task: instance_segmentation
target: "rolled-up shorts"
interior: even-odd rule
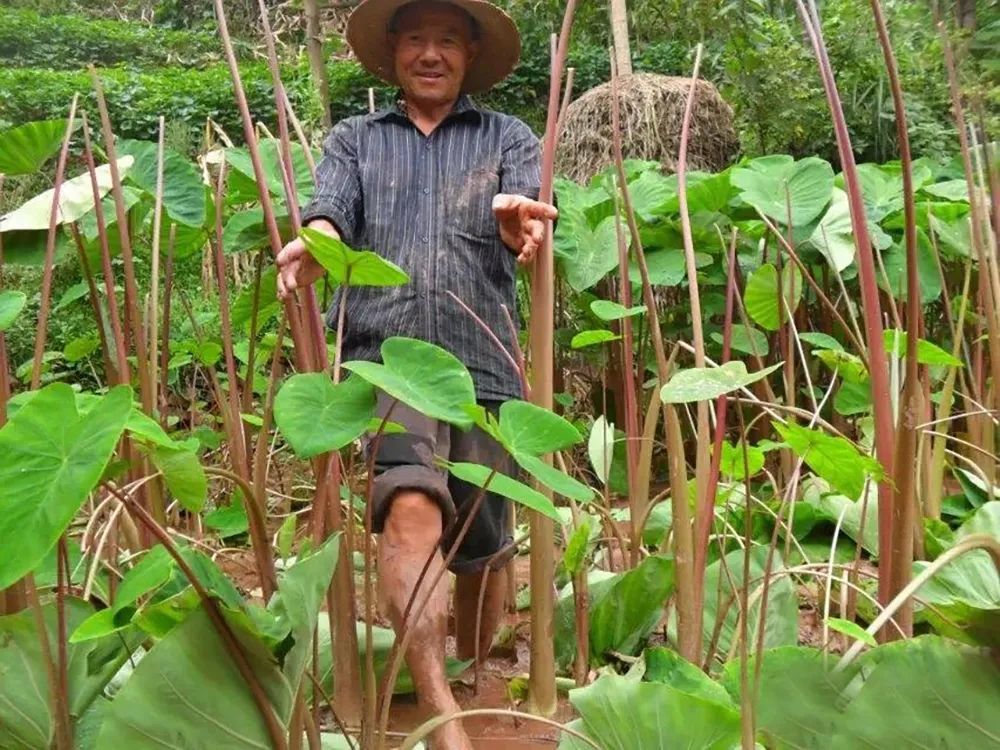
[[[374,450],[374,481],[372,491],[372,524],[374,533],[381,533],[394,498],[399,492],[407,490],[424,492],[441,509],[444,531],[441,544],[442,554],[448,553],[483,489],[452,476],[435,462],[435,456],[453,463],[462,462],[478,463],[508,475],[514,475],[515,464],[503,447],[477,426],[466,432],[445,422],[430,418],[381,392],[377,402],[377,416],[404,427],[405,433],[384,433],[376,440],[372,434],[363,440],[366,461]],[[504,567],[516,552],[508,530],[510,508],[507,498],[487,492],[449,567],[450,572],[462,575],[479,572],[488,565],[493,571]],[[479,405],[496,414],[501,402],[482,401]]]

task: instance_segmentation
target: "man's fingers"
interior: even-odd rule
[[[297,238],[288,243],[279,253],[276,259],[277,266],[283,266],[301,258],[306,251],[303,240]]]
[[[526,199],[520,208],[526,218],[542,220],[554,220],[558,218],[558,210],[553,206],[543,202]]]
[[[492,208],[494,212],[509,212],[518,208],[519,200],[520,196],[505,194],[498,194],[493,198]]]

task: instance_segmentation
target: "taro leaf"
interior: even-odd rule
[[[822,349],[814,352],[816,356],[832,371],[836,373],[847,382],[860,385],[869,383],[869,375],[863,360],[856,355],[839,349]]]
[[[171,149],[165,149],[163,165],[163,210],[175,222],[191,227],[201,227],[206,221],[206,188],[195,165],[179,153]],[[115,145],[120,154],[134,157],[134,162],[128,174],[129,180],[137,185],[150,195],[155,196],[157,191],[158,147],[154,142],[123,139],[119,139]]]
[[[230,503],[217,508],[204,516],[203,521],[205,526],[218,532],[220,538],[225,539],[231,537],[238,536],[247,532],[249,528],[249,522],[241,493],[234,493],[234,497]]]
[[[252,162],[246,147],[227,148],[225,158],[227,163],[232,169],[229,176],[230,187],[236,189],[247,201],[259,199]],[[280,198],[285,199],[280,152],[280,142],[273,138],[259,140],[260,155],[268,189],[271,194]],[[314,184],[304,150],[300,144],[291,142],[290,147],[296,190],[300,202],[304,205],[311,198],[314,191]]]
[[[270,239],[268,231],[264,221],[262,208],[258,206],[232,214],[226,224],[223,231],[223,247],[226,254],[234,253],[257,249],[269,245]],[[276,210],[275,215],[280,235],[283,240],[291,239],[291,222],[285,210]]]
[[[869,484],[867,494],[867,505],[863,498],[855,500],[840,494],[826,494],[816,500],[815,505],[820,517],[834,524],[840,523],[843,534],[858,543],[871,554],[877,557],[879,552],[878,541],[878,509],[877,486]]]
[[[207,748],[242,750],[257,748],[263,750],[272,747],[266,727],[244,680],[202,605],[190,615],[144,657],[113,701],[99,735],[97,750],[117,750],[124,747]],[[250,666],[282,725],[287,722],[295,694],[265,644],[249,630],[243,619],[224,609],[224,614]]]
[[[205,472],[195,452],[190,450],[173,448],[155,445],[150,453],[152,461],[163,475],[168,489],[182,506],[192,512],[200,512],[207,498],[208,482]]]
[[[969,196],[967,183],[965,179],[954,179],[941,182],[924,185],[920,191],[936,197],[955,202],[968,202]]]
[[[575,349],[579,349],[598,344],[619,340],[621,336],[609,330],[601,329],[583,331],[575,335],[571,342],[571,348]]]
[[[943,365],[957,367],[962,367],[962,362],[943,349],[923,339],[919,339],[917,345],[917,359],[920,364],[939,366]],[[908,338],[907,332],[896,329],[886,329],[883,334],[885,347],[887,351],[901,358],[906,355]]]
[[[48,232],[47,228],[42,230],[13,231],[7,232],[2,236],[4,258],[5,264],[36,267],[40,268],[44,266],[46,254]],[[72,248],[72,244],[67,233],[59,229],[56,233],[56,241],[54,253],[54,263],[61,263],[69,254]],[[0,218],[0,232],[4,232],[4,223]]]
[[[715,653],[716,658],[725,660],[735,645],[739,636],[739,593],[744,577],[744,551],[735,550],[726,555],[725,561],[728,571],[724,571],[722,561],[716,560],[705,569],[705,601],[703,619],[703,643],[706,653],[716,631],[717,618],[722,617]],[[787,575],[778,575],[784,568],[780,555],[775,554],[771,568],[773,578],[768,594],[763,641],[764,648],[794,645],[798,638],[798,606],[795,587]],[[754,597],[754,593],[760,588],[769,550],[755,545],[750,553],[750,594],[752,603],[747,631],[751,644],[756,644],[760,626],[761,595]]]
[[[796,309],[802,296],[803,284],[802,276],[795,265],[789,263],[783,267],[780,280],[781,292],[779,297],[779,281],[777,268],[770,264],[763,264],[751,274],[746,284],[744,299],[746,310],[751,319],[765,329],[773,331],[778,329]],[[780,303],[783,296],[784,304]]]
[[[481,488],[486,488],[490,492],[507,498],[556,521],[560,520],[559,515],[551,501],[542,494],[530,487],[500,472],[493,473],[491,468],[480,464],[459,462],[446,464],[452,476]]]
[[[672,181],[657,170],[649,169],[642,172],[637,179],[630,182],[628,186],[632,207],[636,215],[644,222],[651,223],[662,216],[670,199],[677,194],[676,181]]]
[[[740,716],[735,708],[678,690],[666,684],[640,681],[613,674],[603,674],[593,685],[570,691],[570,701],[581,717],[583,732],[604,750],[675,750],[680,747],[695,750],[731,750],[740,744]],[[587,746],[564,735],[559,750],[575,749]]]
[[[784,365],[779,363],[753,373],[748,373],[744,362],[738,360],[734,360],[717,367],[693,368],[677,371],[661,390],[661,397],[664,403],[687,403],[705,400],[710,400],[747,386],[762,379]]]
[[[125,429],[135,437],[152,445],[157,445],[169,448],[179,448],[183,445],[169,437],[160,424],[136,407],[130,412]]]
[[[724,687],[710,678],[697,666],[680,656],[677,652],[660,647],[648,649],[644,654],[645,666],[644,680],[668,685],[675,690],[729,707],[735,707],[732,699]]]
[[[866,679],[844,711],[830,746],[833,750],[856,750],[860,748],[892,748],[896,750],[924,750],[928,748],[983,749],[1000,747],[1000,669],[988,657],[934,636],[924,636],[884,645],[861,656],[857,663]]]
[[[64,356],[66,361],[70,363],[75,363],[88,357],[94,353],[99,348],[100,344],[99,339],[95,336],[84,336],[74,339],[67,343],[64,349]]]
[[[853,227],[847,193],[835,187],[831,205],[807,241],[823,254],[836,271],[843,271],[852,264],[856,250]],[[885,249],[891,246],[892,240],[881,228],[869,209],[866,219],[866,223],[872,243],[879,249]]]
[[[564,450],[580,442],[582,437],[576,427],[562,417],[546,409],[522,400],[510,400],[502,404],[499,410],[499,434],[508,450],[515,454],[521,452],[538,455]]]
[[[537,481],[550,489],[557,494],[582,502],[591,502],[594,498],[594,493],[591,488],[534,455],[519,452],[512,455],[520,467],[529,474]]]
[[[761,357],[767,356],[769,352],[769,343],[766,335],[757,329],[740,323],[732,326],[730,345],[733,351],[749,355],[755,355]],[[709,337],[722,347],[724,343],[724,335],[719,332],[712,332]]]
[[[332,651],[328,615],[324,612],[319,615],[317,627],[318,655],[316,672],[319,680],[327,694],[332,694],[334,685],[334,672],[332,662]],[[393,629],[372,626],[373,660],[377,686],[381,685],[395,638]],[[395,695],[412,694],[415,690],[412,675],[405,663],[401,665],[393,691]],[[356,625],[356,631],[361,671],[364,672],[367,652],[366,623],[358,621]],[[449,680],[457,679],[471,663],[448,656],[446,660],[446,673]]]
[[[0,232],[9,232],[17,230],[45,230],[49,229],[54,191],[54,187],[32,198],[15,210],[0,218]],[[74,222],[93,208],[94,198],[89,171],[62,183],[60,188],[58,224]],[[112,188],[111,181],[110,165],[105,164],[95,168],[99,192],[102,196]],[[125,155],[117,161],[119,173],[125,174],[132,165],[133,158]]]
[[[382,343],[381,352],[383,363],[356,361],[345,363],[344,367],[393,397],[433,419],[444,421],[464,429],[471,427],[474,421],[465,408],[477,402],[472,378],[465,367],[456,357],[440,347],[419,340],[401,337],[391,337]]]
[[[52,308],[52,312],[56,312],[64,308],[83,297],[87,296],[89,289],[87,282],[82,281],[69,287],[63,294],[58,301]],[[103,292],[103,288],[99,287],[99,292]],[[4,296],[0,294],[0,301]],[[2,308],[2,302],[0,302],[0,308]]]
[[[834,408],[837,413],[847,417],[868,412],[872,406],[870,383],[856,383],[845,379],[837,390],[834,400]]]
[[[26,123],[0,132],[0,172],[9,176],[30,174],[39,170],[60,148],[66,133],[67,125],[66,120],[45,120]],[[78,129],[82,123],[75,119],[73,130]]]
[[[27,300],[27,296],[24,292],[16,290],[7,290],[0,293],[0,332],[7,330],[13,323],[25,305]]]
[[[728,169],[716,174],[693,171],[688,173],[686,194],[688,209],[693,218],[696,213],[714,214],[726,213],[731,199],[736,194],[731,181],[732,173]],[[666,211],[672,213],[680,213],[679,198],[677,192],[666,206]],[[676,191],[677,180],[676,175],[672,175],[668,178]]]
[[[585,513],[580,515],[580,523],[574,530],[566,544],[562,560],[562,566],[569,575],[574,576],[581,570],[586,559],[590,544],[591,532],[594,525],[593,517]]]
[[[375,409],[375,392],[369,383],[356,375],[336,385],[326,373],[293,374],[282,386],[275,399],[274,410],[275,422],[282,435],[300,458],[308,458],[330,451],[338,450],[359,437],[366,429]]]
[[[722,445],[720,468],[722,474],[735,480],[741,480],[748,476],[753,477],[763,469],[765,462],[765,454],[763,450],[755,446],[745,445],[742,441],[736,446],[725,440]]]
[[[890,173],[875,164],[859,164],[857,168],[857,173],[862,190],[865,207],[870,222],[880,222],[889,215],[902,210],[904,204],[902,179],[900,173]],[[837,182],[842,186],[842,174],[837,176]]]
[[[942,284],[934,249],[927,235],[922,229],[918,229],[917,258],[919,288],[922,302],[928,303],[938,299],[942,292]],[[906,254],[900,243],[882,255],[885,268],[885,274],[879,274],[878,282],[881,289],[890,293],[899,300],[906,300],[907,294]]]
[[[630,308],[626,308],[619,303],[607,300],[596,300],[591,303],[590,307],[595,316],[605,321],[613,321],[635,316],[646,312],[646,305],[640,305]]]
[[[816,157],[809,157],[796,162],[789,155],[763,157],[750,161],[746,167],[732,170],[731,183],[739,189],[742,200],[776,221],[787,224],[790,216],[792,226],[799,227],[808,224],[819,216],[830,200],[834,184],[833,170],[828,162]]]
[[[588,441],[588,455],[595,474],[602,483],[607,483],[613,461],[615,432],[613,423],[608,422],[602,414],[594,421]]]
[[[18,614],[0,617],[0,702],[0,747],[30,750],[47,750],[52,746],[54,723],[49,711],[49,685],[33,613],[26,609]],[[77,723],[86,713],[88,708],[126,660],[135,644],[133,637],[111,637],[82,644],[68,644],[69,710],[72,719]],[[68,598],[65,605],[67,630],[71,632],[93,613],[91,605],[81,600]],[[57,638],[57,614],[54,602],[42,606],[49,639],[53,649]]]
[[[774,423],[774,427],[788,445],[819,476],[828,481],[833,488],[852,499],[859,498],[862,493],[866,477],[880,478],[881,466],[876,460],[863,454],[849,441],[841,437],[830,436],[820,430],[807,428],[791,423],[784,424]]]
[[[679,249],[664,249],[644,253],[651,286],[677,286],[686,280],[687,276],[686,261],[684,251]],[[642,280],[641,273],[637,264],[632,262],[629,268],[629,277],[633,284],[640,284]],[[712,257],[704,253],[695,253],[696,267],[700,268],[712,264]]]
[[[302,229],[301,234],[310,253],[328,273],[331,281],[339,285],[356,286],[372,286],[376,287],[404,285],[409,282],[409,275],[397,265],[373,252],[353,250],[340,240],[320,231],[306,227]]]
[[[766,651],[763,655],[751,657],[747,666],[752,686],[756,669],[760,669],[760,682],[756,697],[755,714],[758,731],[767,747],[807,750],[827,750],[830,740],[843,721],[839,708],[842,692],[851,680],[854,670],[833,673],[834,660],[817,650],[795,646],[787,646]],[[741,701],[740,660],[726,663],[722,682],[734,700]]]
[[[281,303],[277,296],[277,271],[275,265],[268,265],[261,273],[259,293],[257,291],[257,328],[258,332],[272,317],[277,315],[281,309]],[[254,307],[255,288],[252,284],[240,291],[233,302],[231,314],[233,327],[242,327],[248,334],[251,329]]]
[[[0,589],[5,588],[38,565],[66,529],[89,494],[98,483],[123,431],[132,406],[132,390],[126,386],[115,387],[86,415],[79,415],[73,390],[67,384],[55,383],[39,391],[0,431],[0,542]]]
[[[567,281],[575,292],[582,292],[592,287],[618,266],[619,259],[615,217],[611,216],[604,219],[593,229],[585,222],[574,225],[574,232],[567,242],[573,249],[564,256],[564,264]]]
[[[847,636],[853,639],[858,640],[873,648],[877,646],[877,642],[875,638],[863,628],[854,621],[832,617],[827,619],[827,625],[829,629]]]
[[[974,550],[952,561],[920,588],[916,595],[918,599],[917,618],[928,622],[942,635],[977,645],[1000,647],[1000,573],[985,550]],[[956,535],[959,540],[975,533],[985,533],[997,539],[1000,529],[1000,501],[993,500],[984,504],[960,527]],[[913,563],[913,574],[917,575],[927,567],[930,563],[918,561]]]
[[[307,557],[301,558],[280,578],[277,591],[268,606],[268,611],[275,615],[280,626],[289,632],[293,644],[283,659],[282,671],[292,688],[296,690],[302,679],[305,667],[312,656],[313,634],[316,626],[320,608],[323,603],[338,561],[340,538],[339,534],[330,538],[317,550]]]
[[[830,335],[818,332],[801,332],[798,334],[801,341],[806,343],[818,350],[844,351],[843,345]]]

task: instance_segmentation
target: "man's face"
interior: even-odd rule
[[[394,47],[396,75],[404,92],[408,98],[417,102],[433,105],[451,102],[459,96],[467,68],[477,51],[469,18],[461,9],[446,3],[421,2],[403,9],[395,31],[390,40]]]

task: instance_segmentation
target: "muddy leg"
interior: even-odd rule
[[[455,602],[456,642],[458,658],[464,660],[476,658],[476,633],[477,611],[483,575],[488,575],[482,613],[480,618],[478,660],[484,662],[489,654],[497,628],[503,615],[506,592],[506,582],[505,569],[491,572],[483,571],[466,575],[456,575]]]

